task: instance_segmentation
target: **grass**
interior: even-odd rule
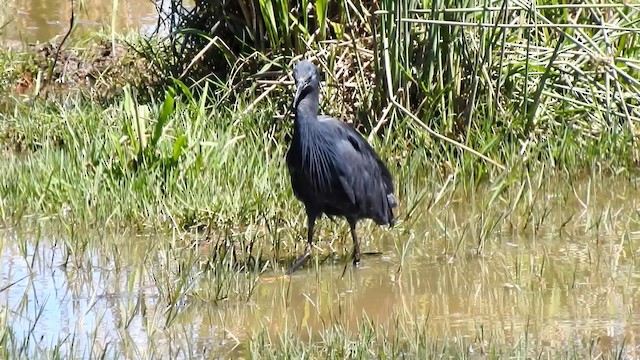
[[[12,281],[0,290],[0,356],[17,358],[112,357],[214,357],[220,354],[252,358],[437,358],[617,358],[633,353],[636,344],[624,337],[637,331],[632,315],[635,310],[638,218],[635,183],[637,163],[637,8],[627,5],[513,7],[512,3],[432,3],[381,1],[378,12],[346,0],[337,10],[324,0],[302,8],[316,12],[301,23],[289,14],[300,10],[286,1],[264,1],[242,14],[246,24],[263,24],[255,28],[234,27],[233,39],[243,39],[240,49],[230,46],[227,38],[195,29],[176,31],[170,44],[148,41],[134,46],[152,61],[139,68],[127,59],[94,79],[114,92],[99,97],[85,84],[44,94],[29,87],[3,99],[0,115],[1,173],[8,174],[0,185],[0,217],[7,228],[0,242],[3,270]],[[399,225],[390,232],[367,224],[360,225],[365,249],[383,249],[383,259],[366,259],[363,269],[342,271],[351,247],[345,224],[322,221],[312,262],[298,277],[283,279],[279,277],[304,246],[305,225],[302,206],[293,198],[284,161],[291,132],[291,87],[286,75],[302,53],[318,62],[324,74],[322,109],[355,124],[387,162],[397,184]],[[36,88],[54,88],[32,55],[2,50],[2,87],[7,93],[28,74],[36,74]],[[64,332],[47,330],[62,309],[71,314]],[[169,69],[174,76],[160,79],[151,72],[128,78],[138,70]],[[631,329],[612,336],[599,333],[622,324]],[[451,313],[459,313],[473,325],[452,324]],[[219,56],[201,58],[211,46]],[[217,19],[192,12],[207,24]],[[534,309],[525,320],[517,309]],[[594,327],[576,325],[580,320],[596,322]],[[471,148],[497,165],[470,152]],[[594,22],[603,29],[582,26]]]
[[[71,94],[63,104],[37,100],[3,116],[3,141],[7,157],[0,165],[0,171],[13,175],[2,183],[2,215],[14,234],[15,242],[3,241],[3,248],[17,244],[20,256],[33,276],[45,276],[61,265],[70,287],[79,287],[96,321],[88,324],[90,335],[106,339],[91,342],[78,333],[38,342],[37,325],[48,321],[32,315],[49,313],[46,296],[33,283],[24,290],[23,300],[45,297],[29,307],[8,304],[0,338],[9,355],[55,357],[78,352],[98,357],[144,357],[169,351],[176,356],[197,356],[197,351],[224,351],[246,357],[336,357],[365,358],[387,356],[515,357],[581,358],[590,354],[610,356],[627,349],[619,343],[612,348],[588,344],[567,349],[542,347],[535,332],[526,329],[510,337],[492,328],[478,333],[432,335],[430,322],[415,322],[416,311],[389,312],[390,322],[367,318],[354,304],[349,312],[356,318],[344,323],[318,309],[323,326],[311,327],[295,314],[276,332],[261,318],[248,333],[241,328],[256,321],[251,309],[266,307],[287,313],[301,304],[331,303],[330,297],[292,303],[291,296],[313,290],[301,290],[279,279],[272,285],[264,280],[280,274],[302,250],[305,228],[302,207],[292,196],[283,161],[290,124],[272,117],[277,104],[267,100],[248,115],[239,115],[250,99],[230,105],[223,91],[211,84],[189,90],[178,81],[163,99],[141,104],[135,89],[125,89],[123,96],[105,107]],[[631,147],[624,137],[614,136],[585,140],[578,129],[557,129],[561,135],[527,147],[522,156],[517,145],[501,140],[492,147],[475,140],[489,150],[485,153],[512,169],[504,173],[448,144],[434,142],[409,123],[403,123],[388,143],[374,137],[374,145],[388,161],[398,185],[400,224],[391,233],[368,224],[361,226],[367,249],[386,248],[393,258],[391,269],[413,280],[423,275],[409,275],[423,259],[452,270],[486,256],[501,259],[492,263],[503,283],[517,289],[530,289],[532,295],[575,288],[594,270],[603,279],[617,272],[597,264],[615,258],[616,252],[600,249],[596,243],[617,245],[611,234],[636,232],[638,220],[633,210],[633,185],[598,187],[616,173],[618,179],[633,178]],[[345,224],[322,221],[317,250],[308,275],[319,288],[329,286],[328,295],[345,293],[329,285],[351,250]],[[585,237],[589,256],[558,270],[553,265],[567,239],[547,255],[530,255],[528,248],[556,233],[562,238]],[[622,237],[624,266],[635,263],[636,241]],[[505,238],[524,248],[515,255],[503,254]],[[112,322],[109,312],[116,311],[115,338],[100,330]],[[143,347],[135,334],[142,328],[151,340]],[[16,322],[16,314],[25,314],[31,327]],[[364,291],[368,285],[352,279],[354,288]],[[217,318],[223,331],[206,326]],[[220,348],[202,339],[203,335],[223,344]],[[581,204],[569,212],[561,211],[571,202]],[[112,294],[117,301],[105,304],[104,295]],[[409,289],[424,289],[411,280]],[[371,266],[377,266],[376,259],[364,259]],[[549,279],[549,285],[540,285],[539,278]],[[171,349],[164,348],[165,341],[174,341]],[[206,308],[206,320],[196,316]],[[487,288],[496,285],[485,278]],[[591,179],[585,186],[580,177]],[[266,311],[266,317],[280,316]]]
[[[195,54],[188,57],[190,72],[180,57],[171,57],[163,64],[157,51],[150,51],[159,72],[172,74],[190,83],[206,77],[225,79],[239,67],[254,77],[267,96],[271,92],[273,80],[261,82],[263,78],[291,69],[292,64],[303,54],[319,63],[326,77],[332,112],[345,115],[369,129],[384,130],[415,115],[412,122],[442,140],[455,140],[467,145],[477,132],[498,141],[505,135],[499,131],[507,131],[512,141],[537,141],[556,135],[552,128],[570,126],[582,129],[582,136],[597,136],[603,132],[627,132],[633,134],[638,117],[638,86],[637,5],[601,3],[591,5],[538,3],[532,6],[507,2],[480,3],[465,1],[448,2],[380,1],[374,9],[361,2],[261,1],[259,8],[240,0],[229,3],[228,7],[241,9],[242,17],[231,19],[217,6],[196,7],[181,18],[205,33],[213,31],[213,40],[191,31],[176,35],[166,46],[181,55],[187,48]],[[246,77],[233,79],[239,87]],[[206,21],[200,18],[203,13],[212,14]],[[229,36],[227,29],[233,29],[237,32]],[[233,57],[230,49],[239,47]],[[200,65],[192,67],[194,57]],[[300,22],[293,14],[303,15]]]
[[[273,117],[286,99],[266,98],[252,111],[242,114],[254,96],[229,98],[224,87],[208,82],[189,88],[177,80],[163,97],[146,102],[138,89],[126,87],[121,96],[108,103],[88,102],[82,93],[70,93],[60,102],[43,99],[16,105],[12,112],[1,115],[5,158],[0,164],[0,171],[13,175],[3,182],[0,191],[0,214],[15,234],[20,261],[28,265],[24,275],[41,276],[62,270],[70,291],[78,291],[92,320],[71,333],[40,339],[38,329],[46,329],[50,304],[59,301],[33,282],[26,286],[18,302],[6,303],[0,344],[6,356],[25,357],[144,357],[170,353],[175,356],[198,357],[201,351],[253,358],[307,357],[364,358],[389,356],[450,357],[578,358],[615,355],[629,350],[618,341],[611,347],[588,343],[598,334],[580,333],[586,344],[570,348],[542,346],[538,332],[524,328],[509,336],[487,324],[490,329],[434,336],[431,322],[415,321],[420,311],[390,312],[386,321],[369,318],[354,303],[346,310],[356,318],[339,321],[339,310],[316,310],[322,326],[311,326],[297,309],[305,304],[313,315],[313,304],[331,304],[331,297],[292,300],[293,295],[314,293],[277,279],[273,285],[265,280],[279,275],[302,250],[305,228],[303,210],[291,193],[284,162],[291,120]],[[632,179],[634,163],[632,135],[603,133],[586,139],[581,130],[557,124],[547,142],[513,143],[507,131],[497,139],[478,131],[467,143],[511,169],[504,172],[448,143],[436,142],[408,120],[394,125],[394,137],[373,139],[374,146],[387,160],[398,185],[400,224],[392,232],[361,224],[366,250],[385,249],[394,259],[389,267],[410,279],[420,279],[420,274],[410,275],[422,258],[453,269],[485,256],[505,257],[494,264],[504,283],[516,289],[530,289],[533,297],[549,289],[572,289],[584,281],[584,269],[611,275],[613,271],[584,261],[555,272],[552,259],[527,254],[505,255],[500,247],[506,236],[522,247],[549,234],[548,229],[587,235],[591,260],[610,255],[591,243],[618,231],[633,233],[639,223],[628,206],[590,204],[590,194],[577,179],[584,176],[596,183],[605,182],[611,174]],[[326,283],[340,272],[351,247],[345,224],[323,221],[310,269],[301,274],[332,297],[349,292]],[[556,215],[577,193],[588,212]],[[293,311],[274,331],[269,318]],[[352,280],[351,287],[364,292],[370,283]],[[633,255],[638,247],[631,239],[622,245]],[[609,199],[634,197],[621,189],[620,195],[603,196]],[[447,296],[429,300],[432,305],[448,303]],[[539,285],[540,274],[553,285]],[[139,332],[145,333],[147,346],[140,343]],[[364,259],[371,266],[378,266],[376,259]],[[552,193],[557,202],[542,201]],[[14,289],[23,284],[16,274]],[[623,255],[625,265],[636,261]],[[5,254],[11,242],[2,241]],[[274,309],[256,315],[260,308]],[[414,291],[425,287],[410,285]]]
[[[248,219],[264,215],[265,202],[277,200],[282,194],[271,194],[265,182],[284,188],[285,179],[278,175],[284,146],[275,146],[275,138],[263,135],[249,128],[265,128],[270,119],[268,112],[256,113],[253,118],[233,119],[231,111],[185,96],[178,100],[174,110],[169,95],[164,103],[140,105],[130,95],[109,107],[101,108],[69,98],[66,106],[62,104],[53,108],[23,108],[24,116],[6,120],[5,144],[13,144],[14,148],[28,149],[24,156],[15,157],[5,164],[7,170],[17,175],[3,185],[5,210],[18,214],[26,212],[61,212],[67,207],[77,212],[73,216],[119,221],[127,219],[175,222],[175,226],[188,225],[198,221],[224,222],[236,218],[233,214],[244,214]],[[233,189],[253,189],[256,196],[246,197]],[[32,199],[29,208],[21,208],[20,203],[28,198]],[[153,129],[153,134],[144,134],[146,125]],[[247,161],[242,163],[233,160],[241,157]],[[256,175],[248,172],[248,167],[256,170]],[[107,199],[120,199],[117,205]],[[131,192],[139,195],[130,198]]]
[[[124,96],[105,106],[86,101],[79,95],[70,94],[60,103],[41,101],[17,105],[12,112],[2,114],[1,138],[8,158],[0,164],[0,171],[13,174],[0,188],[0,214],[5,219],[20,220],[24,215],[45,214],[83,223],[113,224],[130,223],[140,226],[179,228],[202,225],[221,227],[230,224],[288,221],[300,212],[300,207],[292,196],[284,163],[292,119],[273,119],[279,103],[268,100],[254,111],[243,115],[248,99],[231,104],[224,99],[224,91],[211,82],[191,91],[177,80],[163,98],[140,104],[135,88],[125,87]],[[563,125],[548,127],[548,140],[514,141],[507,129],[494,129],[495,133],[473,132],[467,140],[467,145],[506,165],[509,171],[503,172],[447,143],[434,142],[409,122],[397,124],[393,138],[383,141],[373,137],[374,146],[386,159],[399,184],[399,194],[409,210],[421,201],[436,181],[442,181],[451,175],[454,181],[450,186],[473,189],[489,178],[496,189],[504,189],[533,171],[572,175],[588,169],[630,175],[636,159],[632,134],[603,132],[594,137],[584,137],[581,130]]]
[[[204,79],[189,87],[180,80],[167,79],[170,85],[160,92],[140,85],[149,82],[147,75],[129,79],[131,72],[123,72],[124,79],[112,78],[113,72],[107,71],[95,82],[116,89],[126,78],[131,82],[114,95],[96,98],[93,91],[53,91],[54,96],[20,95],[21,103],[5,97],[6,110],[1,113],[0,136],[4,152],[11,155],[0,166],[1,170],[15,175],[0,188],[0,216],[18,221],[26,214],[43,214],[86,223],[132,223],[140,227],[183,228],[191,226],[260,223],[280,223],[292,213],[299,214],[299,207],[291,195],[283,162],[291,129],[290,88],[286,82],[265,83],[263,79],[274,68],[286,68],[286,64],[267,61],[265,55],[253,56],[266,66],[247,80],[242,80],[249,66],[240,62],[225,80]],[[603,127],[579,115],[610,116],[611,112],[590,112],[588,107],[574,108],[577,97],[565,93],[566,103],[559,99],[544,104],[554,111],[549,122],[542,114],[526,125],[530,118],[513,109],[499,117],[507,122],[497,123],[487,113],[467,124],[464,133],[455,132],[451,121],[438,121],[450,110],[433,108],[415,111],[418,118],[410,111],[415,105],[396,98],[382,114],[366,110],[366,116],[383,116],[375,119],[358,116],[376,101],[366,89],[374,85],[364,72],[349,78],[329,76],[334,72],[345,73],[339,64],[346,49],[331,42],[314,53],[326,78],[323,94],[323,110],[355,123],[387,161],[399,184],[399,196],[404,199],[408,216],[432,189],[447,179],[453,180],[448,186],[472,189],[489,179],[498,190],[507,188],[532,172],[563,173],[569,175],[595,170],[630,176],[638,161],[633,121],[620,121]],[[20,83],[21,74],[38,73],[36,61],[28,55],[5,50],[0,60],[11,64],[3,74],[3,84]],[[116,68],[130,68],[136,62],[128,54]],[[84,39],[81,43],[88,55],[77,55],[91,64],[91,48]],[[473,149],[504,168],[494,166],[464,149]],[[345,88],[341,82],[354,85],[353,98],[344,99]],[[478,98],[476,107],[494,106]],[[378,53],[378,58],[392,59],[387,51]],[[430,94],[443,94],[436,88],[425,88]],[[583,81],[591,82],[591,76],[576,74]],[[521,81],[515,72],[509,81]],[[590,96],[598,104],[602,96]],[[388,68],[381,66],[379,70],[388,75]],[[529,127],[527,135],[521,131],[524,125]]]

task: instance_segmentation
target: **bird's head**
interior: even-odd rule
[[[301,100],[310,92],[315,91],[319,88],[318,70],[313,64],[306,60],[302,60],[296,64],[293,74],[296,86],[296,90],[293,103],[293,107],[296,108]]]

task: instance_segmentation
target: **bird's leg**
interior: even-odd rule
[[[360,261],[361,256],[359,243],[356,232],[356,221],[354,220],[349,219],[348,221],[349,223],[352,237],[354,246],[353,253],[353,262],[354,266],[357,266]]]
[[[287,274],[292,274],[298,268],[306,262],[310,255],[312,246],[312,242],[314,230],[316,215],[308,213],[307,215],[308,219],[308,231],[307,242],[305,252],[302,256],[297,259],[292,266],[288,271]]]

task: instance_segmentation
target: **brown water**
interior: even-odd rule
[[[6,43],[17,43],[24,42],[29,43],[46,42],[58,37],[59,41],[68,30],[71,11],[71,2],[67,0],[0,0],[3,10],[0,16],[0,26],[8,22],[7,26],[0,30],[0,40]],[[118,0],[115,12],[115,31],[121,33],[131,30],[137,30],[144,33],[153,31],[156,25],[157,15],[154,2],[150,0]],[[75,34],[88,33],[101,30],[110,31],[114,12],[113,1],[91,0],[75,0],[75,7],[76,27]]]
[[[466,339],[473,345],[481,332],[493,342],[512,346],[525,335],[539,348],[557,349],[592,346],[606,353],[622,347],[628,357],[639,357],[640,307],[640,269],[637,264],[640,245],[640,191],[627,180],[600,180],[571,185],[546,185],[531,206],[517,207],[491,232],[485,232],[483,252],[478,255],[476,250],[484,228],[479,224],[510,206],[502,206],[500,198],[489,207],[486,194],[450,194],[446,207],[442,202],[415,215],[416,223],[405,222],[390,232],[366,225],[360,229],[371,240],[363,247],[368,251],[382,250],[383,256],[365,258],[361,268],[344,270],[342,249],[337,260],[308,266],[291,277],[269,270],[256,277],[239,276],[237,289],[255,286],[251,294],[231,291],[227,301],[213,302],[211,295],[216,284],[209,271],[192,268],[184,294],[175,307],[168,306],[167,289],[180,281],[173,264],[188,253],[206,252],[205,247],[176,253],[167,250],[179,245],[181,240],[127,235],[102,235],[76,256],[85,259],[75,262],[66,257],[65,240],[7,230],[0,243],[2,284],[16,283],[0,292],[0,312],[17,336],[31,336],[37,346],[50,346],[67,334],[75,334],[77,356],[108,347],[130,354],[205,354],[247,356],[249,340],[262,331],[275,343],[285,329],[300,335],[300,339],[321,342],[321,332],[335,326],[356,331],[364,318],[387,330],[389,338],[397,330],[396,323],[424,327],[433,339],[445,342]],[[318,245],[326,254],[329,244],[323,240]],[[540,225],[523,227],[527,218]]]

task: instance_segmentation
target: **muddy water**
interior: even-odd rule
[[[363,225],[362,232],[372,239],[364,248],[369,251],[382,250],[383,256],[365,258],[360,269],[344,268],[344,256],[321,264],[313,263],[289,278],[269,269],[257,277],[239,277],[242,287],[255,286],[251,293],[231,292],[226,301],[214,302],[208,295],[216,283],[202,271],[193,270],[176,306],[168,306],[167,290],[179,282],[177,274],[167,270],[179,255],[167,251],[175,239],[101,235],[80,254],[64,240],[7,230],[2,238],[1,279],[6,288],[0,291],[0,314],[17,339],[31,338],[30,347],[48,348],[70,336],[76,341],[73,349],[65,342],[62,350],[84,357],[90,350],[99,355],[106,347],[108,354],[151,354],[248,356],[250,339],[262,332],[277,344],[279,334],[289,331],[305,341],[320,342],[322,332],[336,326],[355,332],[363,321],[373,322],[391,338],[404,327],[418,326],[427,330],[431,340],[454,344],[463,341],[476,349],[484,345],[480,333],[492,343],[512,347],[525,337],[538,349],[588,348],[594,343],[597,351],[608,353],[622,347],[628,356],[637,357],[640,344],[640,271],[638,260],[640,245],[640,191],[627,180],[597,180],[569,186],[551,186],[535,196],[540,201],[516,210],[493,231],[485,233],[478,224],[503,211],[498,201],[488,209],[486,194],[460,194],[449,197],[449,203],[425,208],[415,224],[407,220],[391,233]],[[329,244],[323,240],[317,245],[326,252]],[[483,239],[484,249],[478,254],[478,239]],[[525,225],[526,217],[538,226]]]
[[[67,0],[5,0],[0,2],[3,7],[3,11],[0,15],[0,39],[4,42],[25,42],[29,43],[46,42],[56,37],[62,37],[68,29],[71,10],[71,2]],[[153,31],[156,25],[157,15],[154,2],[149,0],[119,0],[115,12],[115,28],[117,32],[124,32],[131,29],[137,29],[144,33]],[[75,1],[76,33],[90,33],[94,31],[111,29],[114,1],[89,0]],[[7,22],[7,27],[1,27]]]

